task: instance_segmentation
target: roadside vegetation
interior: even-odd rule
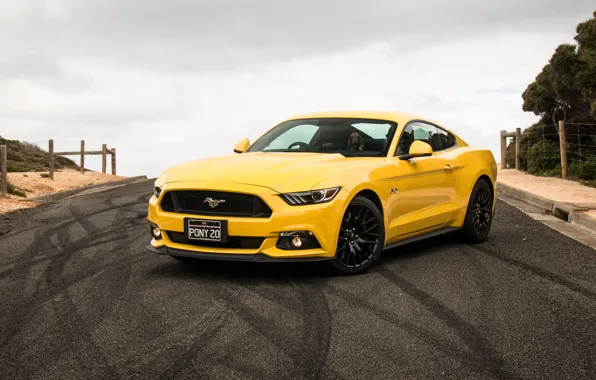
[[[43,150],[37,145],[26,142],[5,139],[0,136],[0,145],[7,145],[7,172],[45,172],[49,171],[49,153]],[[66,168],[78,169],[79,167],[71,160],[65,157],[55,156],[55,170],[60,170]],[[16,196],[25,197],[25,191],[15,186],[8,182],[8,193]],[[40,175],[45,178],[48,174],[42,173]]]
[[[576,29],[575,44],[562,44],[557,47],[550,60],[523,93],[523,110],[541,116],[539,121],[523,131],[521,141],[521,165],[523,170],[535,175],[561,177],[560,147],[558,121],[564,119],[566,127],[568,166],[568,178],[579,180],[589,185],[596,185],[596,10],[592,18],[577,25]],[[508,165],[515,166],[515,143],[508,145],[507,154]]]

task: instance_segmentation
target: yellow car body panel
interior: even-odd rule
[[[345,157],[341,154],[294,152],[248,152],[192,161],[170,168],[157,178],[155,186],[161,189],[161,195],[150,198],[148,210],[148,221],[162,230],[162,238],[150,241],[153,249],[168,248],[189,252],[217,254],[230,259],[235,255],[264,255],[271,259],[334,258],[342,217],[351,200],[360,193],[376,199],[381,209],[384,221],[386,246],[439,230],[462,227],[473,187],[482,176],[490,182],[493,199],[493,213],[496,196],[496,163],[490,150],[472,148],[452,131],[426,118],[396,112],[325,112],[296,116],[286,120],[294,120],[310,118],[341,117],[387,120],[398,124],[385,157]],[[182,214],[164,211],[159,203],[167,191],[187,189],[232,192],[259,196],[273,212],[269,218],[228,217]],[[196,244],[179,244],[172,241],[168,234],[185,232],[185,218],[198,218],[206,220],[227,220],[228,236],[265,238],[259,248],[225,248]],[[395,156],[399,138],[405,126],[416,120],[432,123],[455,136],[457,142],[453,148],[433,153],[429,156],[402,160]],[[310,205],[292,206],[279,197],[280,193],[307,191],[341,186],[339,193],[330,202]],[[282,250],[275,246],[280,233],[301,230],[312,231],[321,248],[300,250]]]

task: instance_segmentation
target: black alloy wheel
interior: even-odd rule
[[[464,235],[467,241],[471,243],[477,243],[485,241],[490,230],[493,216],[493,198],[491,189],[488,183],[483,179],[479,179],[473,189],[467,211],[463,228]]]
[[[488,191],[483,188],[479,188],[474,201],[473,208],[473,221],[475,230],[479,235],[483,235],[487,232],[489,228],[492,215],[492,203],[490,195]]]
[[[371,201],[368,198],[357,196],[348,206],[342,219],[339,233],[335,259],[330,262],[331,267],[336,273],[343,274],[355,274],[367,271],[380,257],[384,243],[384,224],[382,215],[377,206]]]

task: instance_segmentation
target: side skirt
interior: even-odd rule
[[[385,246],[383,250],[388,250],[400,246],[422,240],[433,237],[442,235],[456,231],[462,229],[458,227],[446,227],[438,230],[433,231],[409,238],[395,242]]]

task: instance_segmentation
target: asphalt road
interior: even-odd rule
[[[379,266],[367,274],[353,277],[328,277],[317,264],[255,264],[206,261],[189,267],[168,257],[157,256],[144,249],[149,239],[145,220],[150,181],[63,201],[14,215],[1,223],[5,233],[0,238],[0,379],[386,379],[596,379],[596,252],[546,227],[501,201],[488,243],[463,246],[453,235],[405,246],[385,254]]]

